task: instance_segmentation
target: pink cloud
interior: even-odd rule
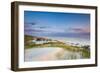
[[[80,28],[78,27],[74,27],[76,28],[71,28],[72,33],[73,32],[80,33],[90,33],[90,27],[84,27],[86,28],[82,27]]]

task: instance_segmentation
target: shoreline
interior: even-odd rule
[[[70,45],[74,45],[77,44],[81,46],[88,45],[90,45],[90,41],[85,39],[79,38],[65,37],[67,38],[59,37],[45,37],[47,38],[60,41]]]

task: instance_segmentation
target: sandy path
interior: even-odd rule
[[[41,61],[48,60],[56,60],[57,59],[57,55],[62,53],[63,52],[65,51],[61,48],[57,47],[46,47],[44,48],[37,48],[25,49],[25,61],[35,61],[39,60],[37,61],[41,60],[39,61],[43,60]]]

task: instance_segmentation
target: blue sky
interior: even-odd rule
[[[87,34],[91,33],[90,32],[90,14],[86,14],[72,13],[68,13],[52,12],[45,12],[29,11],[24,11],[24,21],[25,27],[24,25],[25,29],[25,32],[33,32],[33,34],[39,34],[41,33],[46,34],[50,34],[57,33],[60,34],[58,33],[70,34],[68,33],[73,34],[84,34],[82,35]]]

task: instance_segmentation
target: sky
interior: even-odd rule
[[[55,36],[53,35],[60,36],[64,36],[73,35],[71,36],[75,35],[73,36],[78,35],[83,35],[81,36],[85,35],[89,35],[90,33],[90,14],[70,13],[53,12],[47,12],[31,11],[24,11],[24,26],[25,34],[39,35],[40,36],[45,35],[52,36],[50,35]]]

